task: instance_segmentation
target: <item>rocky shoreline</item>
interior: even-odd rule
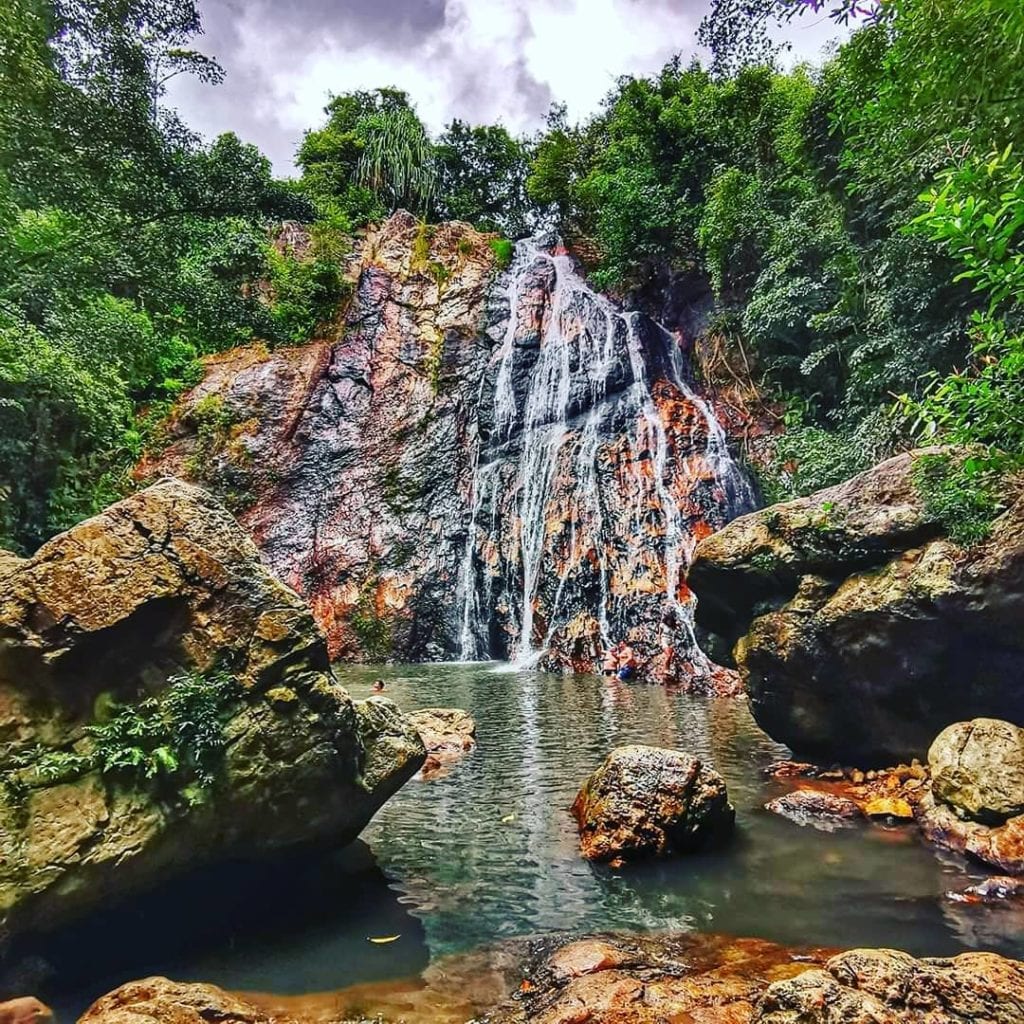
[[[951,958],[917,958],[892,950],[791,948],[760,940],[704,935],[607,935],[570,939],[559,937],[511,942],[482,953],[448,959],[417,982],[357,986],[352,990],[293,999],[228,993],[211,985],[179,984],[160,977],[129,983],[97,1001],[80,1019],[80,1024],[147,1024],[155,1020],[179,1024],[337,1024],[368,1020],[414,1024],[462,1024],[472,1019],[489,1024],[660,1024],[667,1021],[707,1024],[837,1024],[863,1021],[875,1024],[969,1024],[1017,1024],[1024,1016],[1024,964],[989,953],[969,953]]]

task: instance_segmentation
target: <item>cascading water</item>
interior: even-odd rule
[[[689,595],[681,579],[698,539],[754,504],[748,481],[730,456],[721,424],[688,384],[684,356],[675,337],[640,314],[622,312],[584,283],[567,255],[551,255],[532,239],[519,243],[508,276],[509,323],[481,383],[476,410],[476,434],[468,535],[459,576],[461,658],[465,661],[507,656],[517,664],[589,668],[609,644],[627,639],[650,657],[664,639],[663,622],[673,623],[674,640],[698,670],[703,661],[693,637]]]

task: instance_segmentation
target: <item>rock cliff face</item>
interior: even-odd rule
[[[955,721],[979,716],[1024,723],[1024,690],[1019,681],[1024,662],[1024,500],[1014,494],[988,539],[967,551],[956,546],[928,514],[912,480],[915,461],[921,453],[907,453],[887,461],[837,487],[740,518],[699,545],[688,579],[699,598],[697,621],[731,643],[759,725],[802,755],[868,767],[924,755],[936,734]]]
[[[140,466],[141,476],[169,471],[203,481],[233,503],[275,573],[307,598],[328,637],[332,657],[347,659],[516,658],[557,668],[590,669],[604,644],[628,638],[648,657],[670,641],[681,673],[709,668],[693,642],[683,572],[696,541],[750,505],[750,493],[710,409],[692,390],[679,340],[639,314],[623,314],[584,285],[569,258],[532,242],[519,242],[510,268],[500,269],[486,237],[459,223],[426,230],[401,212],[365,239],[351,263],[353,298],[339,316],[336,336],[272,353],[254,346],[207,360],[205,380],[184,398],[170,425],[173,441],[163,455]],[[659,637],[659,622],[668,608],[681,611]]]
[[[261,855],[301,843],[347,841],[356,835],[386,798],[417,770],[425,757],[421,741],[388,700],[354,703],[331,675],[324,638],[300,598],[268,573],[252,543],[222,506],[200,489],[171,479],[142,491],[46,543],[31,559],[5,561],[0,619],[0,937],[50,928],[94,907],[194,866],[222,858]]]

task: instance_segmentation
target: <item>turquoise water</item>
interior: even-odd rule
[[[66,934],[44,951],[57,973],[43,992],[70,1018],[97,995],[124,981],[153,973],[244,989],[298,994],[417,974],[433,959],[509,937],[556,930],[663,929],[715,931],[792,943],[889,946],[937,956],[977,947],[1024,957],[1024,932],[1009,910],[952,905],[942,895],[984,875],[917,842],[909,828],[886,830],[868,824],[830,834],[799,827],[761,809],[778,790],[761,769],[787,752],[759,731],[740,700],[694,698],[658,687],[600,679],[512,673],[481,665],[432,666],[345,668],[340,675],[355,697],[367,696],[374,678],[385,678],[385,694],[404,707],[459,706],[476,718],[479,747],[442,778],[412,781],[382,809],[355,846],[336,854],[299,857],[265,866],[231,865],[188,878]],[[735,841],[720,852],[618,870],[589,865],[579,857],[569,806],[581,782],[612,747],[630,741],[682,748],[712,761],[725,778],[738,815]],[[395,936],[396,941],[377,946],[368,938]]]

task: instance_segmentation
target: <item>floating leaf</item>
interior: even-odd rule
[[[400,938],[400,934],[383,937],[369,937],[368,941],[375,944],[386,944],[391,943]]]
[[[515,821],[516,817],[515,813],[510,813],[502,818],[501,821],[502,824],[507,824]]]

